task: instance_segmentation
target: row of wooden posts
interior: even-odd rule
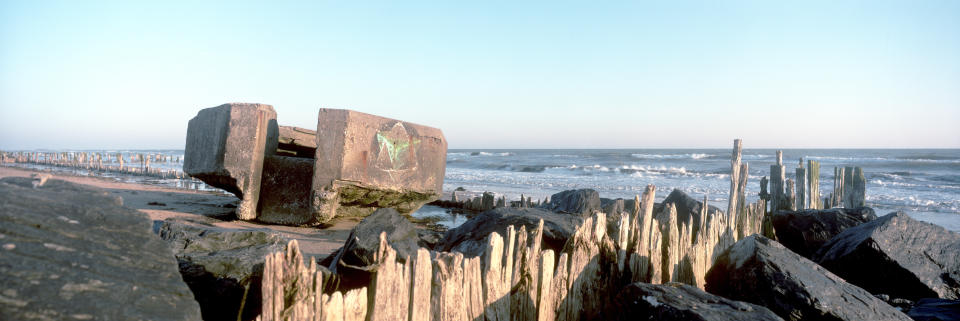
[[[782,151],[776,151],[776,164],[771,165],[769,182],[770,192],[766,190],[768,184],[765,176],[761,181],[761,187],[760,198],[769,201],[769,211],[786,210],[820,209],[837,207],[852,208],[865,206],[865,194],[866,181],[861,167],[835,167],[833,191],[822,199],[819,186],[820,172],[820,162],[808,159],[806,169],[802,157],[793,178],[786,178],[786,169],[783,162]]]
[[[480,212],[500,207],[508,207],[524,208],[537,207],[542,204],[540,200],[535,200],[528,196],[521,195],[519,201],[507,201],[505,196],[501,196],[500,198],[496,198],[494,194],[489,192],[485,192],[479,196],[473,197],[468,197],[461,200],[456,191],[451,193],[451,200],[448,206],[474,211]],[[542,203],[548,203],[549,199],[545,198]]]
[[[758,233],[772,235],[772,227],[764,219],[765,199],[749,204],[744,202],[747,164],[740,164],[740,143],[737,139],[732,162],[731,191],[728,212],[710,211],[705,198],[701,211],[680,219],[674,204],[665,204],[664,211],[654,214],[655,187],[649,184],[641,197],[637,197],[634,208],[619,214],[619,221],[608,230],[607,215],[598,212],[585,220],[558,255],[552,250],[542,248],[543,221],[529,231],[526,226],[508,227],[504,237],[495,232],[488,235],[486,249],[480,257],[465,257],[462,253],[435,252],[420,247],[415,257],[398,258],[395,250],[387,243],[385,234],[381,234],[379,248],[375,258],[378,266],[368,287],[323,295],[323,277],[312,257],[305,266],[295,240],[284,251],[267,256],[264,270],[261,320],[530,320],[574,320],[599,318],[603,305],[625,285],[634,282],[662,283],[679,282],[703,288],[706,273],[721,252],[743,237]]]
[[[165,179],[191,179],[181,171],[174,168],[161,168],[151,167],[151,161],[155,164],[162,163],[182,163],[183,157],[159,154],[132,153],[128,154],[118,153],[67,152],[0,152],[0,164],[7,163],[15,163],[32,164],[80,169],[103,172],[110,172],[153,177]]]

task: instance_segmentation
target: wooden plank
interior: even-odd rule
[[[362,288],[350,290],[343,297],[343,321],[363,321],[366,319],[367,307],[367,287],[362,287]]]
[[[486,305],[483,292],[483,283],[481,271],[481,257],[475,257],[473,258],[465,258],[463,261],[463,278],[464,302],[466,306],[465,313],[465,318],[468,320],[482,319]]]
[[[553,321],[556,317],[554,292],[551,292],[553,282],[554,264],[554,252],[551,250],[545,250],[540,254],[539,291],[537,301],[537,321]]]
[[[323,311],[323,321],[344,321],[343,308],[343,297],[341,292],[337,291],[330,295],[323,294],[322,297],[324,301]]]
[[[410,306],[409,321],[430,320],[430,301],[432,277],[432,264],[430,258],[430,252],[426,249],[420,247],[414,260],[411,279]]]
[[[433,278],[431,296],[431,309],[432,319],[436,321],[461,321],[466,320],[466,308],[463,285],[463,255],[460,253],[444,253],[437,253],[437,257],[433,261]]]
[[[375,256],[375,261],[378,265],[377,271],[373,275],[371,285],[373,301],[370,311],[370,321],[403,320],[408,320],[410,287],[409,280],[409,259],[405,260],[407,265],[397,262],[396,251],[388,244],[385,232],[381,232],[378,252]]]
[[[807,162],[807,178],[809,190],[807,194],[810,203],[808,208],[817,209],[822,209],[823,207],[819,187],[820,169],[820,165],[819,161],[809,160]]]
[[[492,232],[487,239],[487,245],[483,255],[483,285],[484,289],[486,306],[484,312],[486,320],[495,320],[502,321],[509,320],[509,303],[502,299],[510,292],[502,280],[504,249],[503,238],[496,232]]]
[[[729,222],[733,222],[735,218],[738,207],[738,199],[737,192],[739,189],[740,181],[739,183],[740,175],[740,166],[742,154],[742,143],[741,139],[735,139],[731,160],[730,191],[728,197],[727,220]]]

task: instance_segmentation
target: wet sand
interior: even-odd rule
[[[274,231],[288,238],[297,240],[304,255],[323,258],[342,246],[353,227],[359,223],[359,218],[335,219],[333,223],[323,229],[307,227],[296,227],[260,224],[238,220],[232,215],[237,200],[234,196],[217,192],[180,189],[151,185],[119,182],[110,178],[71,175],[57,172],[43,172],[51,175],[50,179],[57,179],[103,189],[122,198],[124,206],[144,212],[153,220],[173,219],[195,225],[211,225],[227,229],[257,229]],[[0,177],[29,177],[38,171],[4,166],[0,166]]]

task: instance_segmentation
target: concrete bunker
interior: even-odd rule
[[[277,126],[275,113],[270,105],[233,103],[201,110],[189,123],[184,166],[184,172],[214,186],[234,193],[242,201],[237,212],[239,218],[273,224],[296,225],[317,225],[325,223],[338,216],[367,216],[379,208],[393,208],[404,214],[412,213],[426,203],[439,198],[445,169],[447,143],[439,129],[348,110],[336,109],[319,109],[317,131],[289,126]],[[193,165],[209,158],[221,162],[207,161],[204,167]],[[260,115],[257,108],[272,112]],[[210,115],[217,115],[216,121],[209,121]]]

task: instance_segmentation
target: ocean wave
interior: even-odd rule
[[[643,154],[635,153],[630,156],[640,159],[692,159],[696,160],[708,158],[712,158],[717,157],[717,155],[701,153],[677,154]]]
[[[473,156],[501,156],[499,157],[508,156],[512,156],[515,154],[508,152],[500,152],[496,153],[486,152],[471,152],[470,155]]]

